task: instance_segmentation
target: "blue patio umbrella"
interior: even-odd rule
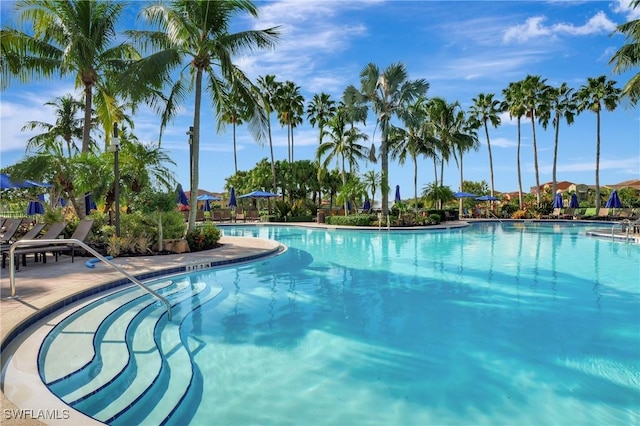
[[[465,192],[457,192],[453,194],[454,197],[459,199],[462,198],[474,198],[479,196],[476,194]]]
[[[250,193],[239,196],[238,198],[267,198],[276,197],[279,195],[277,194],[265,191],[257,190]]]
[[[189,204],[188,200],[185,193],[181,185],[182,184],[178,184],[176,190],[177,199],[177,203],[182,205],[184,206],[188,206]]]
[[[58,201],[57,205],[60,207],[65,207],[67,203],[65,199],[63,198],[59,198]]]
[[[618,194],[617,190],[613,190],[607,202],[605,207],[608,208],[622,208],[622,204]]]
[[[91,193],[86,193],[85,196],[85,211],[86,215],[90,214],[92,210],[97,210],[97,206],[95,202],[92,197]]]
[[[219,197],[207,194],[204,194],[197,197],[198,202],[199,201],[220,201],[221,199]]]
[[[370,210],[371,210],[371,204],[369,199],[366,199],[363,206],[362,210],[366,212]]]
[[[203,207],[203,211],[211,211],[211,209],[210,204],[208,199],[204,201]]]
[[[53,185],[32,180],[27,180],[18,182],[12,180],[8,174],[2,173],[0,176],[0,189],[4,190],[5,189],[14,189],[40,187],[50,187]]]
[[[579,204],[577,195],[574,192],[571,196],[569,206],[571,208],[579,208]]]
[[[44,202],[44,195],[42,194],[38,196],[39,201],[31,201],[28,203],[27,210],[26,214],[29,216],[38,214],[41,215],[45,213],[44,207],[42,203]]]
[[[562,208],[563,206],[563,201],[561,193],[556,193],[555,197],[554,198],[553,208],[555,209],[558,208]]]
[[[398,185],[396,185],[395,195],[394,200],[395,202],[399,202],[401,201],[400,190],[400,186]]]
[[[235,190],[232,186],[228,205],[228,207],[237,207],[237,202],[236,197]]]
[[[499,199],[493,196],[489,195],[485,195],[483,196],[482,196],[475,198],[475,200],[480,201],[499,201]]]

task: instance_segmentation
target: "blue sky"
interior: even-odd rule
[[[608,76],[622,87],[633,73],[614,75],[608,60],[624,42],[622,35],[612,35],[616,25],[640,17],[640,9],[630,10],[627,1],[446,1],[259,1],[260,20],[238,20],[237,28],[282,26],[281,40],[275,50],[236,58],[236,62],[254,81],[259,75],[275,74],[278,81],[292,80],[299,85],[307,103],[315,93],[325,91],[338,100],[348,84],[359,86],[359,73],[368,62],[375,63],[382,69],[395,62],[405,63],[410,79],[425,78],[430,84],[429,97],[439,96],[449,101],[458,101],[466,110],[479,93],[494,93],[502,100],[502,91],[509,83],[537,73],[554,87],[564,82],[576,89],[587,82],[587,77]],[[1,166],[11,165],[25,155],[24,146],[29,133],[19,131],[27,120],[54,121],[52,111],[42,104],[67,93],[78,93],[70,79],[25,85],[17,83],[1,94]],[[640,178],[640,120],[638,111],[624,101],[615,111],[602,113],[600,176],[601,186]],[[591,185],[595,183],[596,128],[595,113],[583,112],[570,127],[561,123],[557,179]],[[223,192],[225,178],[233,174],[232,128],[221,134],[216,133],[213,112],[205,101],[202,115],[200,189]],[[490,128],[496,191],[517,191],[516,151],[517,127],[505,114],[500,128]],[[176,162],[175,173],[185,189],[189,188],[188,148],[186,132],[193,118],[193,101],[189,100],[175,121],[166,130],[161,144]],[[250,170],[260,159],[269,157],[268,146],[258,146],[242,125],[237,132],[239,170]],[[484,135],[480,132],[480,151],[465,154],[465,180],[489,181],[488,152]],[[537,126],[540,183],[552,180],[553,132]],[[315,157],[318,133],[306,122],[295,130],[295,159],[311,159]],[[529,122],[525,121],[522,128],[522,178],[525,191],[535,184],[531,130]],[[135,118],[135,131],[141,141],[158,140],[159,119],[143,108]],[[390,185],[401,185],[403,199],[413,194],[413,171],[410,165],[401,166],[391,161]],[[275,159],[287,159],[286,129],[281,129],[273,116]],[[432,160],[420,159],[418,181],[419,189],[434,179]],[[460,174],[453,160],[445,170],[444,184],[457,191]],[[134,22],[138,1],[127,11],[121,24],[122,28],[142,25]],[[360,128],[379,144],[379,131],[374,135],[374,119],[371,113],[366,125]],[[1,1],[3,25],[12,18],[11,2]],[[379,169],[379,165],[362,164],[360,170]]]

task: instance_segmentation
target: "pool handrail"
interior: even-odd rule
[[[78,245],[86,250],[102,262],[114,268],[132,282],[140,287],[144,290],[164,303],[167,308],[168,318],[170,322],[172,318],[172,308],[170,302],[158,293],[147,286],[127,272],[107,259],[85,243],[77,239],[48,239],[44,240],[39,239],[35,240],[19,240],[13,243],[9,251],[10,298],[16,298],[15,273],[15,259],[14,252],[17,246],[27,245],[30,247],[64,244],[73,244]]]

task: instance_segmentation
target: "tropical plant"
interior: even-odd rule
[[[319,172],[320,175],[326,173],[327,167],[331,161],[335,160],[341,171],[342,183],[343,187],[347,183],[346,164],[357,166],[357,160],[366,158],[369,150],[358,142],[367,140],[367,136],[355,127],[347,130],[345,118],[345,111],[339,107],[336,115],[328,122],[328,130],[325,135],[329,138],[318,147],[316,156],[321,165]],[[347,210],[347,202],[345,199],[345,215]],[[319,176],[320,181],[323,176]]]
[[[319,131],[319,145],[322,144],[323,134],[324,128],[328,121],[335,115],[336,111],[335,101],[331,99],[329,94],[322,92],[322,93],[314,95],[307,107],[307,118],[313,128],[317,123]]]
[[[523,99],[522,82],[511,82],[503,92],[504,100],[502,104],[503,110],[508,111],[511,118],[515,117],[517,121],[517,168],[519,195],[519,206],[521,210],[523,206],[523,196],[522,179],[520,155],[521,149],[521,118],[526,114],[526,108]]]
[[[640,19],[636,18],[617,26],[617,31],[625,35],[627,43],[618,50],[611,59],[609,64],[614,64],[613,72],[619,74],[640,66]],[[629,98],[634,106],[640,99],[640,71],[630,78],[621,91],[621,95]],[[640,0],[630,0],[630,7],[635,10],[640,7]]]
[[[365,186],[366,190],[371,190],[371,195],[370,199],[373,204],[375,197],[376,190],[380,183],[380,173],[373,170],[369,170],[363,174],[361,179]]]
[[[535,126],[537,116],[540,109],[544,109],[544,104],[549,88],[545,83],[547,79],[543,79],[539,76],[528,75],[524,80],[519,83],[522,97],[522,105],[524,106],[526,116],[531,119],[533,148],[534,154],[534,163],[536,186],[536,199],[538,204],[540,204],[541,198],[541,193],[539,174],[539,169],[537,145]]]
[[[459,110],[455,121],[460,124],[460,134],[452,140],[454,158],[458,166],[460,175],[460,180],[459,191],[464,191],[463,157],[465,153],[472,150],[477,151],[480,146],[476,131],[476,127],[472,122],[472,120],[467,120],[464,111]],[[461,217],[463,213],[463,205],[464,201],[461,197],[459,200],[459,217]]]
[[[477,97],[472,99],[473,103],[469,111],[471,117],[483,126],[485,133],[489,158],[490,179],[491,189],[491,196],[494,196],[494,183],[493,160],[489,135],[488,124],[489,122],[495,128],[499,126],[501,122],[499,114],[501,110],[499,106],[500,102],[493,98],[495,94],[491,93],[487,94],[481,92]]]
[[[291,81],[287,81],[278,87],[276,94],[276,107],[278,111],[278,117],[281,124],[287,127],[288,153],[288,161],[292,164],[294,160],[294,140],[293,129],[302,123],[302,117],[304,110],[304,98],[300,93],[300,87]]]
[[[9,28],[0,30],[2,50],[2,89],[8,87],[14,75],[24,82],[28,82],[32,78],[49,78],[74,74],[77,85],[82,87],[85,101],[81,152],[88,152],[90,148],[93,104],[95,100],[97,113],[109,141],[113,124],[122,112],[118,110],[112,86],[107,86],[107,82],[113,75],[121,72],[129,62],[138,58],[136,50],[130,45],[124,42],[117,43],[116,25],[125,3],[101,0],[91,1],[57,1],[23,0],[16,3],[17,10],[21,13],[19,17],[21,23],[28,22],[32,27],[25,32]]]
[[[420,96],[424,95],[428,89],[429,84],[425,79],[409,80],[405,65],[398,63],[390,65],[381,73],[377,65],[370,63],[360,72],[361,86],[359,93],[363,99],[370,103],[377,118],[377,123],[381,131],[381,143],[380,147],[381,169],[382,211],[383,216],[388,216],[389,181],[388,168],[388,143],[392,125],[391,120],[402,108]],[[357,95],[358,91],[351,86],[346,91]]]
[[[273,183],[273,187],[276,188],[276,176],[271,127],[271,115],[275,108],[275,101],[276,93],[280,83],[275,80],[275,75],[266,75],[266,76],[258,78],[256,91],[258,96],[260,105],[267,118],[267,129],[270,151],[271,167]]]
[[[202,93],[206,89],[214,106],[224,103],[225,88],[232,84],[237,93],[252,106],[256,105],[252,91],[253,85],[239,67],[232,62],[233,56],[243,52],[272,47],[277,39],[279,29],[250,30],[234,33],[230,32],[232,18],[245,14],[257,19],[258,11],[252,2],[243,0],[219,2],[207,1],[176,0],[168,4],[158,3],[147,6],[140,13],[150,23],[157,26],[157,30],[138,31],[134,30],[126,32],[131,38],[142,45],[145,50],[151,49],[152,53],[135,64],[130,70],[126,86],[131,88],[133,99],[149,97],[149,87],[161,90],[166,82],[173,82],[162,113],[161,130],[179,113],[179,105],[189,91],[194,91],[194,107],[192,143],[190,205],[196,205],[199,183],[200,130]],[[258,128],[263,116],[252,108],[251,118]],[[191,209],[188,228],[192,230],[195,226],[196,209]],[[138,85],[145,90],[136,92]],[[180,70],[176,80],[175,70]]]
[[[190,250],[195,252],[215,248],[221,237],[221,233],[214,223],[210,222],[205,222],[205,223],[187,232],[185,237],[189,245]]]
[[[605,75],[595,78],[587,77],[587,83],[579,88],[575,94],[575,100],[577,107],[578,113],[589,110],[596,114],[596,153],[595,176],[595,205],[596,209],[600,209],[600,186],[599,182],[600,152],[601,142],[600,138],[601,120],[601,112],[603,107],[609,111],[613,111],[619,103],[621,93],[621,89],[616,87],[616,81],[608,80]]]
[[[236,138],[236,130],[237,126],[242,125],[245,118],[249,116],[249,108],[245,100],[240,95],[239,91],[231,84],[226,87],[222,97],[222,102],[218,103],[217,108],[218,124],[217,128],[218,132],[223,131],[227,123],[232,125],[233,148],[234,158],[234,173],[238,173],[237,149]]]
[[[430,183],[423,187],[423,197],[427,200],[431,202],[431,206],[434,207],[441,202],[445,203],[454,199],[453,193],[448,186],[438,185],[434,183]]]
[[[557,186],[557,160],[559,140],[560,119],[564,118],[567,124],[572,125],[576,111],[575,101],[572,95],[573,89],[568,87],[566,83],[562,83],[559,87],[550,87],[548,93],[548,101],[538,118],[544,129],[546,129],[551,118],[552,120],[552,125],[555,131],[554,140],[554,151],[552,173],[552,189],[551,194],[556,194]]]

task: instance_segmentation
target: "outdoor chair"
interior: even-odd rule
[[[241,221],[246,222],[246,215],[243,210],[237,210],[235,216],[235,222]]]
[[[0,243],[3,244],[8,243],[12,239],[22,223],[22,219],[12,219],[10,218],[5,220],[5,222],[2,227],[3,227],[2,235],[0,239]]]
[[[68,244],[56,245],[51,245],[37,248],[44,251],[41,252],[43,256],[43,263],[46,263],[46,253],[49,252],[53,254],[56,261],[58,260],[58,255],[63,252],[70,252],[72,261],[74,263],[75,251],[78,246],[72,242]],[[90,234],[94,221],[90,219],[84,219],[86,220],[81,220],[70,238],[78,240],[84,243]]]
[[[211,213],[211,220],[214,221],[221,221],[221,212],[218,210],[212,210]]]
[[[196,222],[204,222],[205,220],[204,211],[202,211],[198,210],[196,213]]]
[[[246,213],[246,221],[259,221],[260,219],[259,211],[257,210],[248,210]]]
[[[44,228],[46,224],[40,223],[36,224],[23,235],[18,241],[23,241],[32,240],[36,238]],[[5,268],[6,261],[12,244],[3,244],[0,248],[2,255],[2,268]]]
[[[13,254],[16,256],[16,270],[19,270],[18,256],[22,255],[22,265],[26,267],[26,256],[29,254],[34,254],[34,260],[38,261],[38,254],[43,253],[43,263],[46,259],[43,252],[43,246],[30,246],[26,245],[16,249]],[[40,240],[57,239],[64,231],[68,223],[63,221],[64,222],[55,222],[49,226],[44,234],[39,238]],[[8,251],[3,254],[3,261],[5,256],[8,256]]]
[[[231,221],[231,210],[227,209],[222,209],[220,212],[220,220],[223,221]]]
[[[563,213],[561,216],[564,219],[574,219],[575,215],[575,209],[570,207],[568,207]]]
[[[561,216],[562,212],[562,208],[554,208],[553,212],[552,213],[548,215],[545,215],[541,218],[546,219],[557,219]]]
[[[609,208],[600,208],[597,214],[596,213],[595,219],[602,220],[606,220],[610,218],[611,217]]]
[[[577,215],[577,218],[580,219],[590,219],[595,217],[596,215],[596,209],[595,207],[591,207],[585,209],[584,213]]]

